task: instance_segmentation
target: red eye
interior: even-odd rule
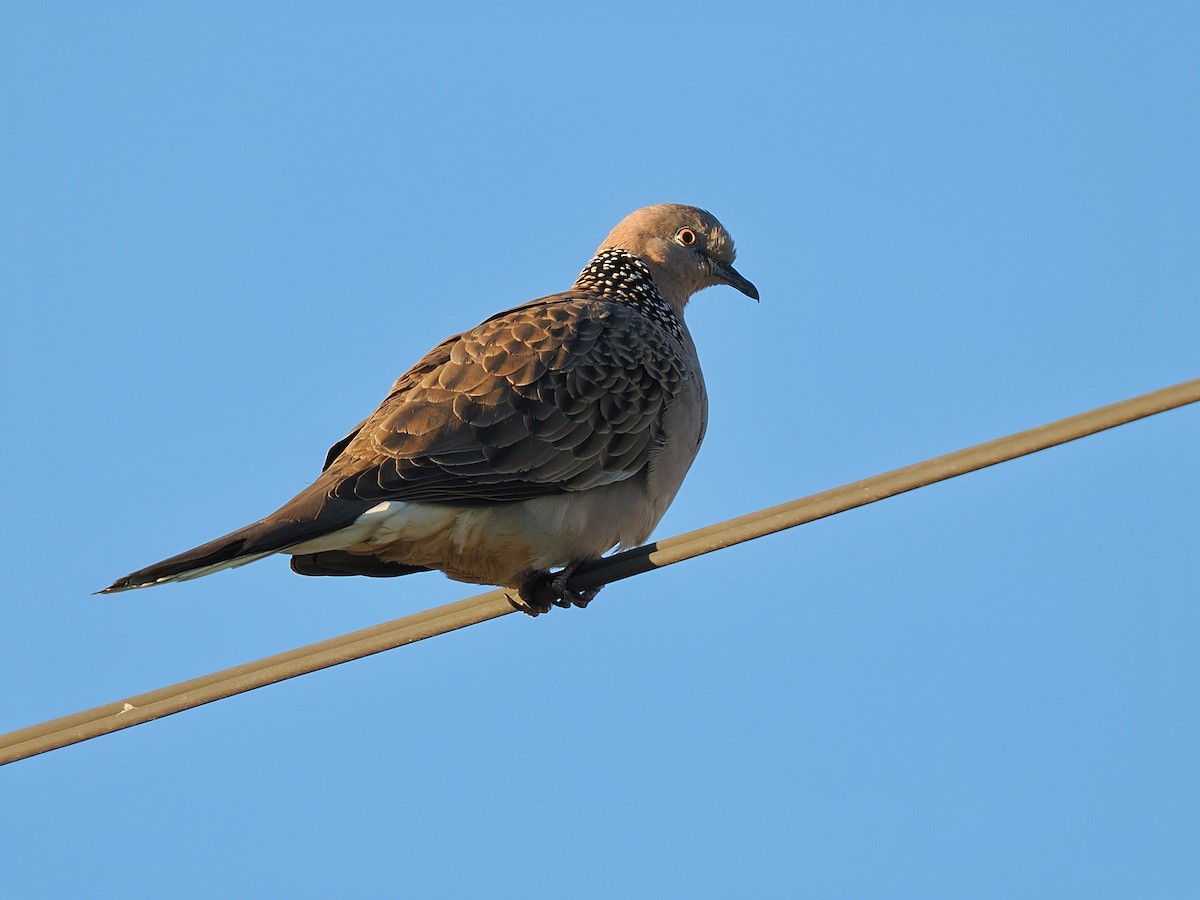
[[[697,241],[697,235],[691,228],[681,228],[675,236],[676,242],[685,247],[691,247],[695,245]]]

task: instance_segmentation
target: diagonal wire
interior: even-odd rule
[[[825,517],[1048,448],[1200,400],[1200,379],[1195,379],[1044,425],[670,538],[580,566],[569,582],[570,589],[583,590],[603,585]],[[304,674],[405,645],[512,613],[516,609],[505,590],[494,590],[402,618],[32,726],[0,736],[0,765],[16,761]]]

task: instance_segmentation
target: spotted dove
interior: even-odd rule
[[[569,290],[516,306],[440,343],[397,381],[379,408],[330,449],[318,479],[277,511],[253,524],[116,580],[103,594],[194,578],[279,553],[291,554],[291,567],[299,574],[393,576],[435,569],[459,581],[507,586],[518,593],[517,605],[533,615],[548,608],[547,593],[557,605],[585,605],[591,594],[569,591],[566,579],[578,564],[613,549],[643,544],[670,505],[699,448],[707,422],[707,396],[695,347],[682,315],[690,296],[708,286],[726,284],[757,300],[758,290],[733,268],[734,244],[727,231],[710,213],[693,207],[666,203],[637,210],[616,225]]]

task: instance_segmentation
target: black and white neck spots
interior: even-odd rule
[[[680,320],[659,292],[648,267],[641,260],[624,250],[608,249],[599,253],[585,267],[574,284],[573,290],[601,295],[629,305],[666,330],[679,341],[683,341],[683,330]]]

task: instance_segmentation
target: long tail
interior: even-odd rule
[[[120,578],[99,593],[106,594],[196,578],[224,569],[245,565],[306,541],[326,535],[351,525],[370,504],[332,500],[318,483],[266,518],[199,546]]]
[[[261,543],[261,531],[263,523],[256,523],[192,549],[134,572],[119,579],[99,593],[106,594],[196,578],[224,569],[243,565],[265,557],[283,548],[247,552],[247,545]]]

